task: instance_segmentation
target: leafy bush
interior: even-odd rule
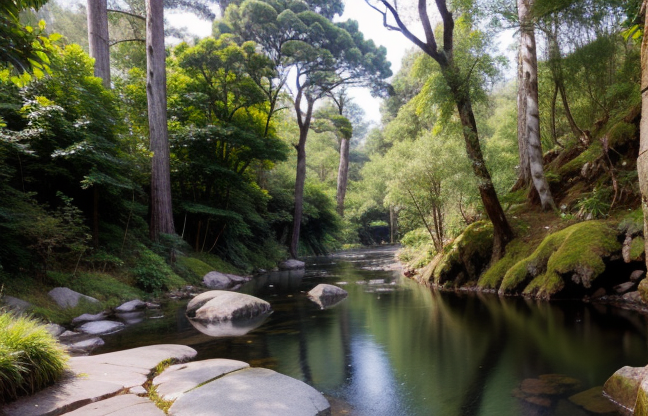
[[[45,327],[31,317],[18,317],[8,313],[0,311],[0,404],[15,399],[20,395],[33,393],[57,380],[66,368],[67,354]]]
[[[610,200],[610,190],[606,188],[595,188],[589,195],[589,196],[582,199],[577,203],[578,215],[581,218],[589,219],[602,218],[607,216],[611,207]]]
[[[149,249],[142,246],[140,250],[139,257],[135,266],[131,270],[135,278],[137,285],[142,289],[148,292],[157,292],[163,290],[181,286],[186,283],[183,279],[176,275],[164,259]]]

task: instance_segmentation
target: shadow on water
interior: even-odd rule
[[[581,416],[590,414],[570,403],[566,397],[555,398],[548,407],[533,406],[511,395],[524,379],[557,373],[580,379],[582,391],[601,384],[615,371],[624,365],[639,366],[647,363],[646,317],[634,313],[581,303],[546,303],[468,293],[437,293],[400,277],[399,273],[381,269],[393,261],[394,248],[346,251],[327,257],[309,259],[306,273],[270,273],[249,283],[243,290],[269,301],[275,311],[259,327],[242,336],[214,338],[197,331],[184,316],[185,303],[170,304],[164,311],[165,318],[145,320],[105,339],[106,345],[96,353],[158,343],[179,343],[192,346],[199,352],[198,359],[230,358],[269,368],[304,381],[348,407],[358,416],[434,415],[443,416]],[[333,308],[322,310],[304,294],[319,283],[336,284],[349,292],[348,298]]]

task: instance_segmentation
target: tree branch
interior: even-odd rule
[[[120,43],[127,42],[141,42],[145,43],[146,41],[145,39],[137,38],[131,38],[129,39],[123,39],[114,41],[109,44],[109,46],[113,46]]]
[[[446,0],[436,0],[437,7],[441,15],[443,22],[444,27],[443,42],[444,40],[443,50],[448,54],[452,54],[453,44],[453,40],[454,20],[452,14],[447,7]],[[451,56],[446,56],[449,58]]]
[[[120,13],[129,16],[139,19],[143,21],[146,21],[146,18],[140,15],[126,11],[114,9],[107,9],[108,12]]]

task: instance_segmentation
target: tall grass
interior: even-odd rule
[[[0,403],[11,401],[24,394],[31,394],[56,381],[64,372],[68,357],[65,351],[56,340],[45,328],[42,324],[30,317],[16,316],[0,310]]]

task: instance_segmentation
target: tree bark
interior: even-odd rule
[[[314,100],[307,96],[307,110],[302,119],[301,112],[301,102],[304,92],[300,90],[295,101],[295,109],[298,114],[298,119],[300,131],[299,143],[295,146],[297,150],[297,166],[295,188],[293,226],[289,250],[292,258],[298,258],[298,251],[301,221],[303,210],[303,197],[306,172],[306,152],[305,148],[312,117]]]
[[[150,148],[152,153],[151,178],[151,204],[150,235],[152,239],[157,240],[160,233],[175,234],[172,209],[170,178],[170,155],[168,138],[165,60],[166,56],[164,44],[163,0],[147,0],[146,4],[147,14],[146,48],[147,58],[147,90]]]
[[[648,36],[644,35],[641,47],[641,68],[642,114],[640,124],[640,148],[637,165],[639,183],[642,196],[642,205],[644,217],[644,236],[648,236],[648,96]],[[644,34],[648,33],[648,19],[645,19]],[[645,252],[648,253],[648,238],[645,238]],[[648,2],[644,0],[642,8],[644,11]],[[648,254],[645,260],[648,265]]]
[[[348,179],[349,155],[350,140],[346,138],[342,138],[340,148],[340,158],[337,182],[337,191],[336,195],[337,203],[337,212],[342,218],[344,215],[344,204],[347,187]]]
[[[524,85],[525,117],[525,134],[531,178],[540,198],[541,204],[543,210],[555,209],[555,204],[544,174],[542,149],[540,139],[539,107],[538,100],[537,55],[534,27],[531,17],[532,0],[518,0],[518,10],[521,27],[520,32],[521,41],[522,81]],[[520,120],[520,114],[517,119]]]
[[[519,160],[518,183],[520,188],[526,188],[531,182],[531,175],[528,156],[528,149],[526,139],[526,99],[525,84],[523,76],[522,51],[522,44],[521,40],[518,49],[518,86],[517,109],[517,124],[518,138]]]
[[[94,68],[94,76],[102,78],[105,89],[111,89],[110,68],[109,38],[107,7],[107,0],[87,0],[87,7],[88,36],[90,56],[95,59]]]

